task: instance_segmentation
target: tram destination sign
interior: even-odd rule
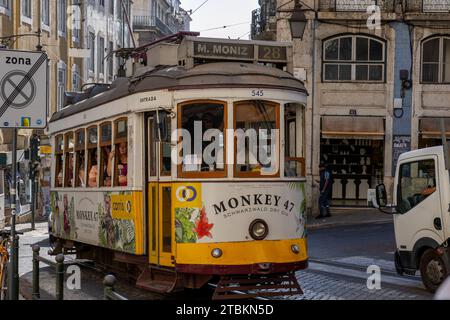
[[[194,57],[202,57],[222,59],[233,59],[248,60],[252,61],[256,59],[269,62],[287,62],[287,47],[283,46],[267,45],[248,43],[229,42],[205,41],[194,41]]]
[[[46,54],[41,52],[33,52],[1,49],[0,52],[0,64],[2,67],[0,70],[0,127],[7,128],[45,128],[47,123],[48,97],[48,59]]]

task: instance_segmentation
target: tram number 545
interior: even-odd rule
[[[264,95],[264,90],[252,90],[251,93],[252,96],[255,97],[263,97]]]

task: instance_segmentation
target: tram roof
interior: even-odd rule
[[[304,84],[290,74],[281,70],[274,68],[255,64],[234,62],[218,62],[198,65],[193,68],[188,69],[178,66],[165,66],[151,70],[144,68],[139,70],[133,77],[116,79],[108,90],[100,94],[66,107],[62,110],[53,114],[51,118],[50,122],[56,121],[124,97],[135,93],[160,90],[182,90],[191,89],[247,87],[270,88],[295,91],[307,94]]]

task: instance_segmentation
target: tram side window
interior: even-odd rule
[[[182,175],[193,172],[214,172],[220,175],[225,175],[224,155],[225,145],[224,135],[225,121],[225,104],[218,102],[198,102],[187,104],[181,106],[181,123],[178,124],[184,131],[182,138],[182,152]]]
[[[108,174],[107,166],[110,156],[113,156],[112,152],[112,126],[111,122],[110,122],[100,125],[100,166],[99,165],[100,173],[99,171],[100,177],[100,187],[112,187],[112,175]]]
[[[64,187],[70,187],[68,188],[74,187],[74,137],[73,132],[70,132],[65,135],[65,146],[64,150],[65,154],[65,164]]]
[[[273,103],[256,100],[235,103],[234,110],[235,142],[236,149],[235,168],[235,175],[238,177],[249,177],[272,176],[276,175],[279,171],[277,158],[278,148],[279,110],[279,106]]]
[[[75,145],[76,158],[75,163],[76,180],[75,187],[86,187],[85,160],[85,130],[81,129],[76,132]]]
[[[285,145],[285,176],[290,177],[303,177],[306,175],[305,166],[304,136],[305,138],[304,130],[305,126],[304,115],[304,106],[297,104],[286,104],[284,109],[285,125],[285,131],[284,135]]]
[[[98,175],[98,154],[97,150],[98,136],[98,131],[97,126],[88,128],[88,141],[87,145],[88,165],[88,187],[97,187]]]
[[[120,119],[115,122],[115,135],[114,140],[115,146],[114,150],[110,154],[108,159],[107,170],[107,174],[112,177],[112,168],[114,162],[114,186],[127,186],[128,161],[127,126],[127,119]]]
[[[55,141],[55,187],[62,187],[63,185],[63,156],[64,144],[64,140],[62,135],[56,136]]]

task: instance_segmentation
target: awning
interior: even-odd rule
[[[422,137],[422,138],[429,139],[440,139],[441,137],[441,118],[423,118],[419,120],[419,131]],[[450,118],[444,118],[445,129],[447,137],[448,136],[450,136]]]
[[[380,117],[360,117],[338,116],[322,116],[322,138],[335,138],[342,139],[340,138],[353,139],[362,139],[383,140],[385,135],[384,123],[384,119]]]

